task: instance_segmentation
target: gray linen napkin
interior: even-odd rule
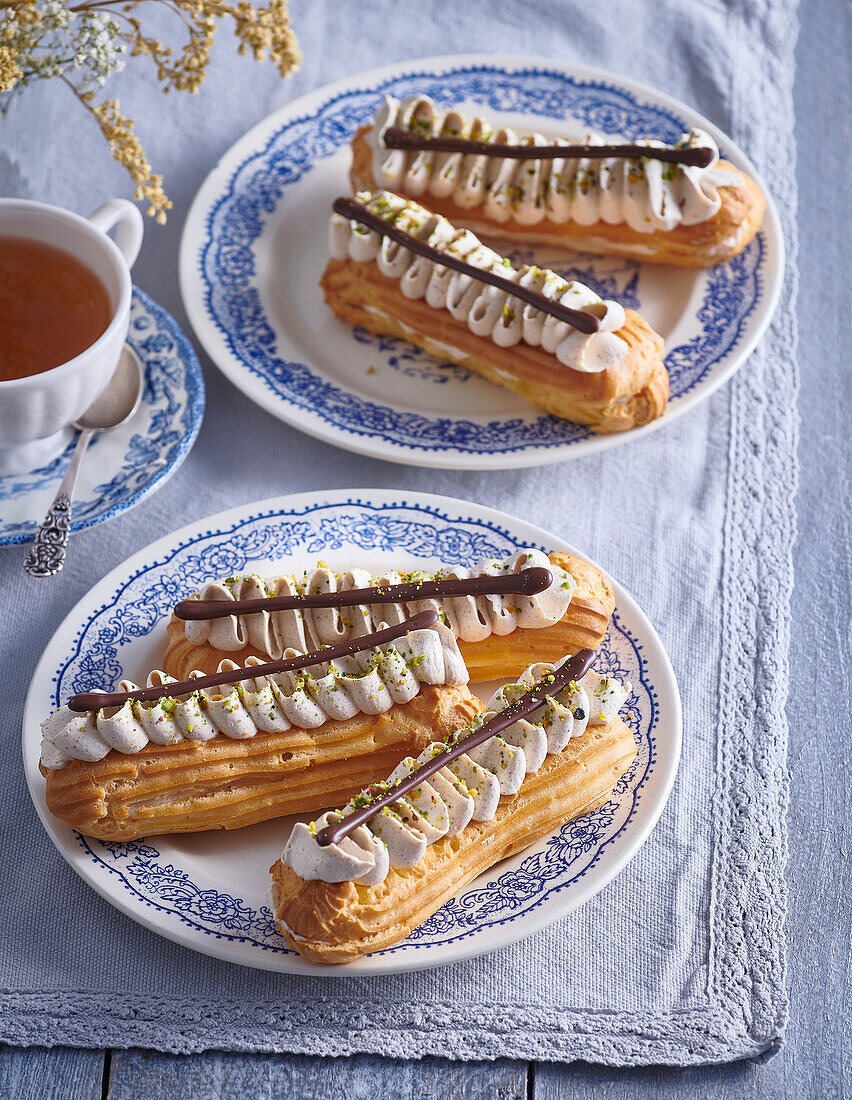
[[[234,54],[223,34],[213,71],[197,100],[162,99],[137,62],[115,84],[177,203],[165,231],[150,226],[135,279],[183,322],[175,268],[179,234],[188,202],[211,165],[244,130],[288,98],[343,75],[395,59],[467,51],[513,52],[599,65],[655,85],[695,105],[750,151],[781,210],[791,257],[780,311],[770,331],[737,378],[698,410],[631,447],[553,468],[478,474],[401,469],[340,452],[300,435],[260,412],[207,365],[208,411],[196,448],[169,486],[125,517],[75,537],[65,574],[49,583],[23,577],[20,548],[1,551],[3,696],[0,784],[0,882],[5,903],[0,946],[0,1039],[17,1044],[140,1045],[178,1052],[211,1048],[342,1054],[371,1050],[404,1057],[583,1059],[617,1064],[706,1062],[752,1056],[778,1044],[785,1018],[783,914],[787,658],[796,429],[794,166],[792,99],[795,0],[585,5],[546,0],[516,4],[423,2],[414,9],[366,0],[359,3],[292,0],[305,57],[303,71],[289,84]],[[581,910],[524,943],[454,968],[381,979],[301,979],[244,970],[188,952],[136,926],[82,884],[52,849],[28,800],[19,757],[20,708],[36,660],[62,616],[99,576],[156,535],[222,507],[287,491],[366,485],[438,492],[488,502],[551,528],[595,557],[631,590],[659,629],[679,675],[686,714],[683,759],[673,797],[649,843],[621,876]],[[85,213],[129,185],[60,87],[31,88],[0,125],[0,190],[57,202]],[[32,143],[35,132],[51,136],[50,154]]]

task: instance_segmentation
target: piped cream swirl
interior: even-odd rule
[[[404,297],[425,300],[432,308],[447,310],[455,319],[466,323],[471,332],[506,348],[522,342],[554,355],[565,367],[585,373],[597,373],[618,362],[627,352],[627,343],[615,334],[625,326],[625,311],[618,302],[603,299],[583,283],[565,280],[554,271],[524,264],[516,270],[508,260],[482,244],[470,230],[455,229],[447,219],[414,202],[385,191],[359,193],[356,198],[375,216],[442,252],[447,252],[473,266],[494,273],[572,309],[593,313],[601,323],[598,331],[588,335],[504,291],[418,255],[393,240],[336,213],[330,218],[329,249],[334,260],[350,259],[360,263],[374,262],[382,274],[398,281]]]
[[[531,598],[518,595],[464,596],[386,604],[257,613],[184,623],[186,638],[196,644],[208,643],[222,652],[237,652],[248,646],[277,660],[290,648],[302,653],[348,641],[374,631],[381,620],[392,626],[423,610],[435,610],[454,636],[468,642],[480,641],[492,634],[504,636],[519,628],[534,629],[556,624],[566,612],[577,584],[570,574],[552,564],[544,553],[528,547],[503,560],[483,559],[472,568],[448,567],[436,574],[423,572],[405,574],[389,571],[376,578],[366,570],[355,568],[339,574],[321,565],[298,578],[291,574],[265,579],[253,573],[206,585],[199,593],[199,599],[229,601],[332,592],[415,581],[472,577],[486,575],[501,576],[527,568],[547,567],[555,578],[549,588]]]
[[[79,713],[62,706],[42,724],[41,764],[47,769],[58,770],[71,759],[98,761],[113,749],[124,754],[136,754],[150,744],[171,745],[185,741],[204,742],[221,734],[235,740],[253,738],[260,732],[282,732],[291,728],[314,729],[331,720],[346,720],[358,714],[380,714],[397,704],[407,703],[419,693],[421,684],[452,685],[468,683],[468,673],[451,630],[439,623],[434,628],[412,631],[392,643],[298,671],[251,678],[218,688],[201,689],[173,698],[165,697],[151,703],[128,701],[116,709]],[[175,680],[157,669],[148,676],[147,687],[162,686]],[[226,659],[219,664],[219,672],[241,667]],[[120,691],[137,691],[135,683],[122,679]],[[244,668],[263,664],[256,658],[250,657]],[[291,650],[284,656],[297,656]],[[197,671],[190,678],[203,676]]]
[[[372,151],[372,174],[377,187],[414,196],[449,197],[463,209],[483,208],[485,216],[501,223],[513,219],[520,225],[534,225],[546,219],[558,225],[571,221],[586,227],[601,221],[612,225],[625,224],[638,233],[668,232],[680,225],[693,225],[713,218],[722,205],[717,187],[738,184],[737,174],[718,166],[718,147],[707,132],[693,128],[674,144],[674,148],[709,147],[715,155],[709,167],[699,168],[640,158],[517,160],[470,154],[388,149],[383,142],[384,131],[391,125],[426,135],[459,137],[501,145],[608,144],[612,140],[590,131],[575,141],[547,138],[536,132],[520,135],[508,127],[496,128],[482,116],[470,121],[456,110],[441,111],[428,96],[420,95],[400,101],[386,95],[367,137]],[[664,148],[666,143],[642,138],[636,144]]]
[[[527,774],[538,772],[548,754],[561,752],[572,738],[581,736],[588,726],[605,724],[615,717],[632,691],[632,686],[590,671],[581,680],[545,703],[539,710],[454,760],[338,844],[319,846],[315,836],[324,826],[369,803],[379,790],[390,790],[420,766],[447,751],[448,745],[436,742],[428,746],[418,758],[405,758],[385,782],[354,798],[342,811],[329,811],[311,823],[294,825],[281,860],[303,879],[331,882],[351,881],[370,886],[384,881],[389,869],[412,867],[422,858],[428,846],[443,837],[459,834],[471,820],[485,821],[494,818],[502,796],[518,793]],[[456,734],[456,742],[518,698],[559,665],[531,664],[519,679],[496,692],[484,713]]]

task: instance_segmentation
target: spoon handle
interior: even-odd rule
[[[24,570],[33,577],[47,577],[55,575],[64,567],[68,540],[70,535],[71,510],[74,489],[80,465],[88,445],[95,432],[86,428],[80,434],[70,462],[52,503],[36,534],[23,566]]]

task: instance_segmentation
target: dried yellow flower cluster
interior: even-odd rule
[[[174,61],[172,49],[159,40],[144,36],[138,19],[128,16],[126,21],[132,30],[130,56],[147,56],[156,64],[158,80],[162,83],[164,93],[171,90],[186,91],[194,95],[198,92],[210,60],[211,51],[217,28],[216,19],[205,10],[210,5],[175,0],[175,6],[183,11],[189,36],[178,58]]]
[[[0,5],[0,96],[7,98],[35,80],[59,75],[96,119],[115,159],[127,168],[136,186],[135,198],[149,202],[148,213],[162,225],[172,204],[163,190],[161,176],[154,173],[134,129],[134,121],[121,115],[117,99],[94,105],[95,88],[103,85],[111,73],[123,67],[125,57],[145,56],[152,60],[164,92],[172,90],[198,93],[207,70],[219,20],[232,18],[241,53],[251,53],[256,61],[271,60],[284,78],[296,70],[302,57],[290,23],[286,0],[269,0],[267,6],[257,6],[248,0],[232,4],[219,0],[156,0],[177,16],[188,37],[177,58],[169,45],[144,35],[141,21],[133,14],[146,0],[1,0]]]
[[[16,85],[22,76],[22,72],[12,52],[8,47],[0,46],[0,91],[9,91]]]
[[[173,206],[162,189],[162,176],[153,172],[139,140],[133,132],[134,120],[126,118],[120,114],[118,101],[111,100],[90,108],[108,142],[113,157],[128,170],[136,186],[135,199],[149,202],[148,213],[156,218],[157,224],[166,224],[166,211]]]
[[[246,0],[242,0],[237,6],[228,12],[235,20],[237,36],[240,40],[240,52],[244,53],[250,50],[257,61],[264,60],[268,49],[270,59],[278,66],[280,74],[285,77],[299,67],[301,56],[295,36],[290,28],[286,0],[271,0],[267,8],[257,8]]]
[[[296,38],[291,28],[286,0],[270,0],[268,7],[258,7],[246,0],[235,5],[216,0],[172,0],[174,7],[183,13],[190,34],[179,58],[172,61],[172,51],[160,41],[143,36],[139,20],[128,16],[127,23],[133,29],[130,41],[131,56],[145,55],[153,59],[165,91],[172,89],[197,93],[205,75],[218,25],[217,21],[229,17],[233,19],[241,55],[250,51],[256,61],[263,61],[268,56],[277,66],[283,78],[298,69],[301,57]]]

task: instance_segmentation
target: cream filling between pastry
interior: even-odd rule
[[[372,150],[372,170],[375,186],[415,196],[451,197],[463,209],[483,208],[486,216],[501,223],[513,219],[521,225],[534,225],[546,219],[558,225],[571,221],[586,227],[600,221],[613,225],[626,224],[638,233],[668,232],[680,225],[694,225],[714,217],[721,205],[718,187],[739,185],[738,175],[718,166],[718,147],[707,132],[693,127],[676,142],[674,148],[706,147],[714,150],[711,165],[701,168],[639,158],[516,160],[470,154],[388,149],[382,137],[389,126],[398,127],[424,135],[461,137],[500,145],[609,144],[613,140],[591,131],[575,141],[548,138],[537,132],[519,135],[509,127],[497,128],[483,116],[469,120],[456,110],[440,110],[428,96],[418,95],[401,101],[387,95],[366,138]],[[666,144],[652,139],[640,139],[634,143],[659,148]]]
[[[583,283],[568,281],[552,270],[526,265],[516,270],[509,260],[483,245],[470,230],[455,229],[448,220],[416,203],[385,191],[359,193],[356,198],[375,216],[402,231],[477,268],[494,273],[572,309],[591,313],[599,319],[599,330],[589,335],[496,287],[418,255],[384,235],[336,213],[330,217],[329,248],[333,259],[375,264],[384,276],[397,280],[405,298],[425,300],[433,309],[446,310],[457,320],[465,322],[472,333],[489,339],[501,347],[511,347],[521,342],[551,354],[570,369],[585,373],[599,373],[621,360],[627,352],[627,343],[616,334],[625,325],[625,311],[618,302],[603,299]]]
[[[545,703],[539,710],[454,760],[337,844],[320,846],[315,835],[328,824],[339,820],[409,776],[416,768],[447,751],[452,744],[432,743],[417,757],[403,760],[384,783],[372,786],[339,811],[328,811],[309,824],[295,824],[281,858],[301,879],[374,885],[384,881],[389,869],[416,866],[429,845],[445,836],[458,835],[472,820],[485,821],[495,817],[501,797],[519,792],[527,774],[538,772],[548,754],[562,751],[572,737],[580,737],[588,726],[606,724],[616,716],[632,691],[632,685],[590,671],[578,682]],[[456,734],[455,742],[516,700],[567,659],[555,665],[539,663],[529,666],[518,680],[496,691],[483,714]]]
[[[314,729],[331,720],[346,720],[358,714],[386,713],[393,705],[407,703],[419,693],[421,684],[452,685],[468,683],[468,674],[452,631],[439,623],[433,628],[409,632],[395,642],[313,667],[316,675],[306,670],[250,678],[221,688],[201,689],[180,697],[164,697],[152,703],[128,701],[116,709],[79,713],[62,706],[42,724],[41,764],[48,770],[59,770],[71,759],[98,761],[113,749],[125,754],[136,754],[150,744],[171,745],[186,741],[203,742],[221,734],[236,740],[252,738],[260,732],[282,732],[291,728]],[[162,686],[175,680],[157,669],[148,676],[148,687]],[[228,659],[219,663],[220,672],[241,667]],[[133,681],[121,680],[121,691],[137,691]],[[262,664],[256,657],[248,659],[245,669]],[[284,656],[299,656],[294,649]]]
[[[233,601],[268,597],[331,592],[416,581],[502,575],[533,567],[549,568],[554,580],[547,589],[531,598],[518,595],[468,596],[349,607],[265,612],[184,623],[185,636],[195,644],[207,643],[222,652],[236,652],[249,646],[278,660],[288,648],[307,653],[322,646],[338,644],[374,631],[379,620],[393,626],[422,610],[435,610],[454,636],[468,642],[480,641],[492,634],[504,636],[519,628],[540,629],[557,623],[567,610],[577,584],[569,573],[553,565],[542,551],[525,547],[504,560],[485,558],[469,569],[460,566],[444,567],[438,574],[423,572],[403,575],[393,570],[374,578],[366,569],[353,568],[341,575],[324,566],[306,572],[300,579],[291,574],[265,579],[257,575],[237,576],[205,586],[199,594],[199,599]]]

